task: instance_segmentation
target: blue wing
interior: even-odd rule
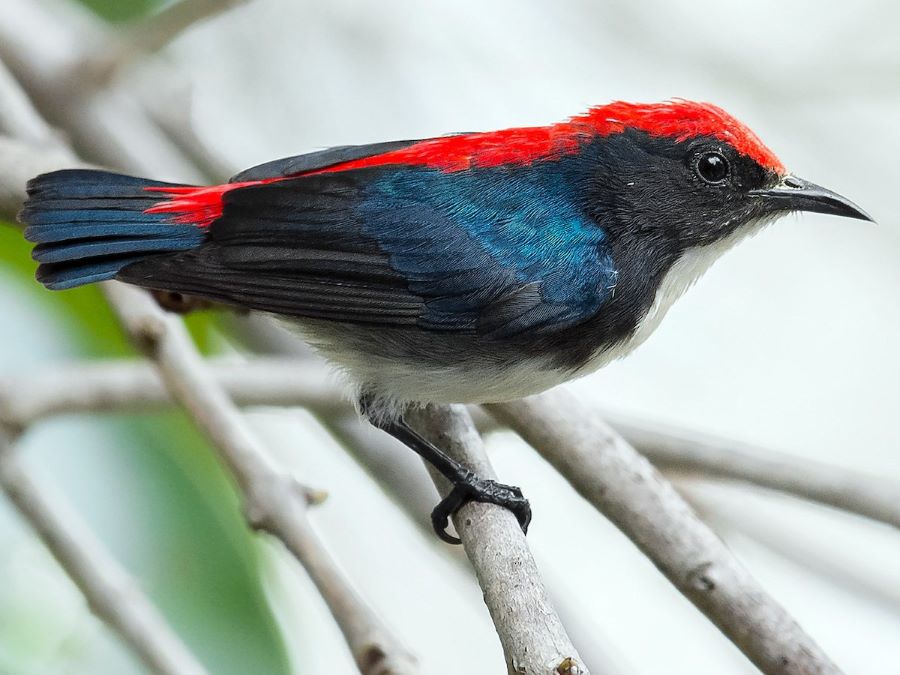
[[[147,286],[204,295],[243,306],[297,316],[435,331],[457,331],[501,338],[526,332],[551,332],[583,321],[596,313],[615,285],[615,268],[603,233],[566,196],[564,177],[549,166],[510,171],[501,167],[448,174],[418,167],[382,167],[317,175],[235,190],[226,195],[223,217],[212,225],[209,241],[192,252],[148,260],[125,269],[119,278]]]
[[[392,267],[403,274],[411,290],[426,301],[418,324],[429,329],[475,330],[480,333],[507,335],[525,331],[554,329],[580,322],[594,314],[614,287],[615,267],[604,242],[605,234],[564,196],[569,192],[551,166],[538,169],[484,169],[452,174],[418,170],[391,171],[373,182],[359,209],[364,217],[364,229],[376,237],[382,249],[390,255]]]

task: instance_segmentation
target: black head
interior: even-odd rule
[[[569,176],[585,211],[605,233],[616,268],[615,291],[594,318],[568,331],[563,342],[555,335],[553,344],[541,346],[566,352],[562,363],[580,368],[611,345],[635,345],[648,334],[636,332],[653,309],[653,320],[646,324],[651,331],[674,301],[729,245],[769,221],[793,211],[813,211],[871,220],[860,208],[839,195],[790,175],[778,159],[749,129],[715,105],[679,100],[650,104],[618,102],[593,109],[569,121],[570,128],[581,135],[582,145]],[[665,285],[666,293],[657,293]]]
[[[738,150],[729,142],[710,136],[679,140],[634,129],[627,129],[621,133],[595,139],[586,154],[594,168],[587,171],[586,207],[614,238],[639,239],[674,252],[711,244],[793,211],[809,211],[872,220],[863,210],[840,195],[788,174],[779,167],[767,166]]]

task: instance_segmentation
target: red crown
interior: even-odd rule
[[[660,103],[649,104],[618,102],[592,108],[586,113],[569,120],[572,125],[585,125],[595,133],[605,135],[620,132],[627,128],[635,128],[657,136],[667,136],[679,141],[702,136],[713,137],[727,143],[740,153],[749,157],[764,167],[780,173],[784,173],[784,167],[780,161],[749,128],[719,107],[709,103],[676,99]]]

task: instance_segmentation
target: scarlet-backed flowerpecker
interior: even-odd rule
[[[837,194],[789,174],[774,154],[745,126],[713,104],[677,100],[655,104],[611,103],[554,125],[329,149],[267,163],[244,171],[223,185],[201,187],[164,183],[93,170],[58,171],[32,179],[22,217],[38,266],[37,279],[50,289],[64,289],[109,279],[273,314],[287,321],[352,378],[361,411],[374,423],[431,461],[455,486],[432,514],[436,532],[448,541],[447,518],[469,499],[508,506],[527,529],[531,510],[518,488],[480,479],[416,433],[403,420],[405,406],[433,403],[481,403],[517,399],[591,372],[632,351],[655,329],[673,302],[728,248],[786,212],[810,211],[871,220],[859,207]]]

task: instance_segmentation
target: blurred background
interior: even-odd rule
[[[855,2],[597,2],[353,0],[252,0],[182,33],[148,68],[134,62],[113,74],[109,89],[148,92],[163,115],[189,120],[198,140],[212,150],[212,173],[330,146],[548,123],[614,99],[650,101],[676,96],[717,102],[752,127],[794,172],[852,198],[877,218],[877,225],[810,214],[782,221],[727,255],[677,304],[656,334],[631,357],[573,385],[579,394],[629,415],[685,426],[900,480],[900,385],[900,229],[893,197],[900,179],[900,7],[887,0]],[[21,447],[30,465],[56,484],[214,674],[327,675],[355,670],[334,622],[301,570],[276,545],[247,533],[233,489],[201,438],[180,414],[53,418],[29,431]],[[420,660],[424,673],[503,672],[503,656],[467,563],[418,524],[333,438],[301,411],[255,410],[251,417],[272,448],[306,483],[329,490],[331,498],[312,513],[313,522],[346,573]],[[756,671],[614,528],[577,497],[539,457],[509,433],[493,433],[487,442],[502,481],[522,486],[537,514],[528,538],[551,592],[582,655],[621,673],[718,674]],[[900,674],[900,535],[885,525],[745,486],[691,480],[689,495],[739,558],[848,673]],[[141,674],[142,666],[90,612],[79,593],[7,504],[0,499],[0,674]],[[28,248],[15,228],[0,228],[0,368],[10,378],[78,359],[131,355],[96,288],[50,294],[35,283]],[[4,1],[2,22],[31,22],[34,7],[67,8],[66,21],[129,23],[166,5],[155,0]],[[207,353],[233,353],[237,347],[221,317],[202,313],[189,318],[192,332]],[[175,163],[159,161],[156,179],[193,181]],[[57,59],[85,46],[45,36]],[[123,154],[110,143],[107,162]]]

